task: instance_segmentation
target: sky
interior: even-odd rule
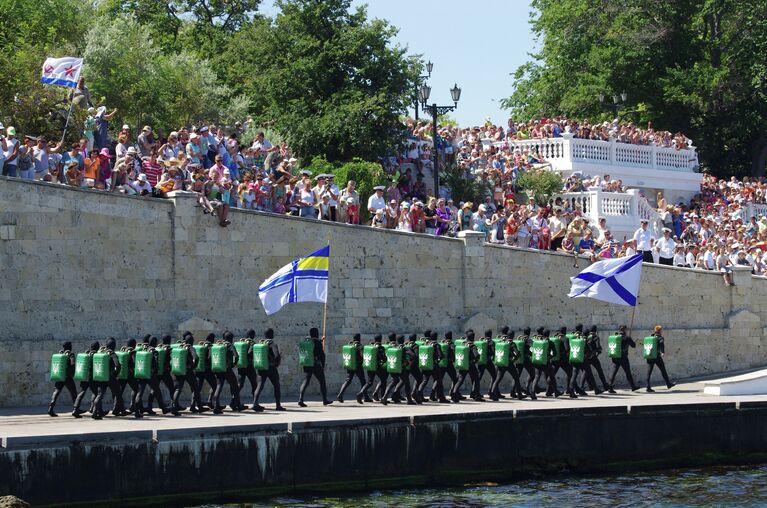
[[[463,91],[456,110],[448,115],[463,126],[482,124],[488,116],[493,123],[505,125],[509,114],[500,107],[499,100],[511,95],[513,79],[511,75],[518,67],[530,59],[529,54],[535,50],[535,44],[528,22],[530,9],[529,0],[476,0],[468,2],[460,0],[352,0],[355,6],[367,4],[369,17],[384,19],[399,29],[395,42],[407,47],[409,54],[422,54],[424,61],[432,61],[434,65],[432,76],[428,81],[432,90],[429,102],[441,105],[452,105],[450,90],[456,82]],[[268,1],[260,8],[265,14],[272,15],[277,11]],[[411,107],[409,114],[414,115]]]

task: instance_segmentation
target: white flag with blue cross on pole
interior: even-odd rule
[[[642,253],[633,256],[601,261],[594,263],[574,277],[570,278],[572,285],[568,296],[572,298],[587,297],[607,302],[628,306],[636,306],[639,291],[642,263]]]

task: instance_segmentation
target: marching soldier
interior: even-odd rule
[[[247,344],[246,357],[247,355],[247,366],[243,368],[238,366],[237,370],[238,378],[238,385],[241,391],[245,384],[246,379],[250,382],[251,392],[251,398],[253,398],[258,384],[258,375],[253,365],[252,360],[253,349],[252,347],[255,340],[256,333],[254,329],[249,329],[246,334],[241,340]],[[240,363],[242,363],[242,359],[240,359]]]
[[[597,329],[596,325],[592,325],[591,329],[586,338],[586,343],[584,369],[580,383],[581,388],[583,389],[584,379],[588,382],[590,388],[594,390],[596,396],[609,389],[610,386],[605,377],[600,361],[598,357],[602,352],[601,342],[597,333]],[[591,370],[592,366],[595,369],[603,386],[603,390],[598,389],[595,379]]]
[[[264,333],[264,339],[260,342],[266,346],[267,352],[267,369],[257,369],[257,373],[259,377],[253,400],[253,410],[257,412],[263,412],[264,408],[259,403],[259,399],[267,380],[272,384],[277,411],[287,411],[281,404],[281,391],[279,374],[278,369],[281,363],[281,354],[275,341],[273,329],[269,328]],[[250,349],[255,350],[254,345]]]
[[[405,349],[405,340],[403,335],[398,335],[396,341],[396,345],[388,348],[386,353],[387,357],[387,366],[391,379],[380,402],[384,405],[388,405],[388,398],[390,393],[399,391],[404,388],[408,406],[417,404],[412,400],[408,372],[410,366],[409,362],[413,362],[413,358],[408,358],[408,350],[412,356],[412,350]]]
[[[621,325],[618,330],[617,335],[620,341],[620,357],[611,357],[612,365],[609,384],[609,393],[616,393],[613,387],[616,375],[620,367],[623,369],[632,391],[638,390],[639,386],[634,383],[628,356],[629,347],[635,348],[636,344],[631,337],[626,334],[626,325]]]
[[[498,376],[498,372],[494,362],[495,356],[495,343],[493,338],[491,328],[484,331],[484,336],[482,340],[486,341],[487,347],[485,364],[478,367],[478,376],[480,385],[483,376],[486,370],[490,375],[490,379],[488,391],[488,397],[492,399],[492,388]],[[501,396],[499,393],[499,399]]]
[[[367,375],[367,381],[358,394],[356,399],[359,404],[363,404],[363,398],[365,402],[370,402],[373,400],[380,400],[380,397],[376,399],[377,394],[375,393],[378,387],[374,391],[374,396],[371,400],[368,395],[368,391],[377,377],[379,381],[379,386],[383,385],[385,388],[388,378],[388,374],[386,370],[386,361],[385,348],[382,344],[382,335],[378,334],[374,336],[373,343],[368,346],[372,346],[374,358],[371,359],[375,366],[375,370],[368,370]]]
[[[423,398],[418,391],[418,388],[423,380],[423,374],[419,366],[418,361],[419,347],[416,341],[418,336],[415,334],[411,334],[404,346],[405,347],[404,351],[407,358],[412,358],[412,361],[407,361],[409,368],[402,374],[406,376],[412,376],[414,381],[411,394],[411,398],[419,405],[423,403]],[[431,333],[428,329],[423,340],[427,340]]]
[[[327,398],[327,391],[324,373],[325,361],[326,359],[322,341],[319,337],[319,332],[317,328],[311,328],[308,336],[305,340],[313,342],[313,366],[304,366],[303,371],[305,376],[300,388],[298,405],[301,407],[306,407],[304,400],[304,395],[307,388],[312,377],[316,377],[318,381],[323,402],[323,405],[329,405],[333,402]]]
[[[653,341],[645,339],[643,344],[644,354],[647,364],[646,379],[646,392],[654,392],[650,384],[653,368],[657,365],[666,384],[669,390],[676,385],[670,379],[667,373],[664,362],[665,350],[665,341],[662,332],[663,327],[660,325],[656,325],[651,336],[656,339]]]
[[[531,400],[536,400],[537,398],[535,387],[532,383],[533,383],[535,376],[535,370],[532,361],[531,347],[533,338],[531,336],[531,327],[526,327],[523,331],[523,335],[519,338],[523,340],[524,351],[519,351],[523,356],[523,360],[522,367],[528,376],[527,384],[526,395],[530,396]],[[520,369],[520,380],[522,373]]]
[[[445,363],[446,359],[443,355],[442,348],[438,341],[438,336],[436,332],[431,332],[425,344],[431,347],[433,352],[432,361],[432,370],[422,369],[423,375],[423,379],[418,388],[419,396],[424,400],[423,394],[430,377],[434,380],[432,392],[433,400],[430,396],[430,400],[437,401],[441,403],[449,403],[444,394],[443,375],[443,369],[440,365]],[[419,353],[419,362],[421,357],[421,353]]]
[[[225,347],[225,368],[224,372],[218,372],[214,373],[217,381],[213,397],[214,399],[214,405],[213,414],[219,414],[223,413],[223,408],[220,404],[220,396],[225,382],[229,384],[230,390],[232,396],[231,409],[238,412],[247,408],[241,404],[240,397],[240,388],[236,377],[233,370],[238,361],[238,354],[233,345],[234,335],[229,331],[225,331],[220,341],[215,345]]]
[[[199,362],[199,358],[194,348],[194,338],[192,334],[188,332],[184,335],[183,342],[178,349],[183,351],[175,354],[185,356],[185,370],[181,373],[175,374],[175,382],[174,391],[172,399],[171,413],[178,417],[180,409],[179,400],[185,383],[188,383],[192,392],[192,403],[189,408],[192,413],[202,413],[207,409],[203,407],[201,401],[200,390],[195,372]]]
[[[514,362],[519,358],[519,353],[513,341],[514,337],[514,331],[509,336],[509,326],[504,326],[501,330],[501,334],[498,338],[499,341],[504,343],[504,347],[499,344],[495,344],[495,355],[494,362],[498,370],[498,373],[490,390],[492,400],[496,401],[502,398],[499,387],[506,372],[511,374],[514,384],[510,396],[516,397],[520,400],[525,399],[521,391],[521,385],[519,381],[519,373]]]
[[[474,400],[480,402],[484,400],[479,390],[479,372],[477,366],[479,359],[479,353],[477,347],[474,342],[475,338],[475,334],[473,330],[467,330],[465,343],[467,358],[467,364],[465,369],[460,369],[458,380],[452,394],[452,400],[456,403],[460,401],[460,389],[467,375],[469,376],[472,384],[472,390],[469,396]]]
[[[366,383],[365,374],[363,367],[363,363],[361,339],[361,335],[358,333],[353,336],[352,341],[348,344],[349,348],[344,348],[343,355],[354,355],[354,361],[355,369],[346,368],[347,376],[339,391],[338,395],[336,399],[339,403],[344,403],[344,393],[351,384],[355,376],[359,379],[361,387],[364,387]],[[348,361],[352,361],[351,357]]]
[[[201,395],[206,381],[210,388],[206,404],[205,405],[210,409],[214,408],[213,398],[217,385],[217,380],[211,369],[211,348],[216,339],[215,333],[209,333],[204,340],[197,344],[203,347],[198,350],[202,353],[197,355],[199,356],[198,370],[196,373],[197,383]]]
[[[55,381],[54,385],[55,389],[52,395],[47,414],[52,417],[58,417],[54,410],[55,404],[63,389],[66,388],[70,394],[73,404],[77,397],[77,388],[73,378],[75,365],[75,355],[72,351],[72,343],[68,341],[63,343],[59,354],[66,355],[66,367],[63,373],[64,381]]]
[[[569,340],[567,336],[567,328],[562,326],[557,334],[561,347],[559,360],[555,364],[554,377],[559,368],[565,372],[566,378],[565,386],[566,388],[566,393],[572,398],[577,398],[572,381],[574,368],[570,361],[570,353]]]

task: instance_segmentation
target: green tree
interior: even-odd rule
[[[3,52],[3,71],[0,75],[0,120],[7,124],[14,124],[20,132],[60,137],[68,106],[66,100],[69,90],[59,86],[41,85],[40,80],[41,70],[46,57],[78,56],[82,54],[84,43],[83,38],[91,11],[90,4],[81,0],[0,0],[0,46]]]
[[[767,151],[767,136],[762,126],[767,116],[767,73],[763,58],[767,45],[767,3],[741,0],[682,0],[671,2],[660,0],[533,0],[532,28],[540,44],[534,59],[516,70],[513,94],[502,103],[519,119],[562,114],[578,118],[605,119],[609,114],[600,109],[597,97],[600,92],[609,95],[627,90],[632,106],[624,114],[643,123],[651,120],[656,129],[684,132],[693,139],[700,152],[701,161],[719,175],[752,173],[763,174]]]
[[[262,123],[268,123],[283,135],[296,153],[305,160],[324,153],[330,161],[348,161],[355,157],[371,160],[383,154],[401,139],[402,127],[399,116],[405,112],[412,95],[414,69],[403,48],[392,44],[392,38],[397,31],[382,20],[368,20],[365,8],[350,10],[351,0],[278,0],[280,12],[272,24],[255,22],[253,27],[242,30],[232,43],[231,66],[237,65],[240,82],[252,82],[244,88],[257,107],[256,116]],[[243,65],[242,62],[255,62],[255,65]]]

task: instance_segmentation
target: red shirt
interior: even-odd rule
[[[145,161],[142,165],[142,170],[147,176],[148,183],[153,187],[156,186],[163,172],[161,167],[157,162],[153,163],[149,161]]]

